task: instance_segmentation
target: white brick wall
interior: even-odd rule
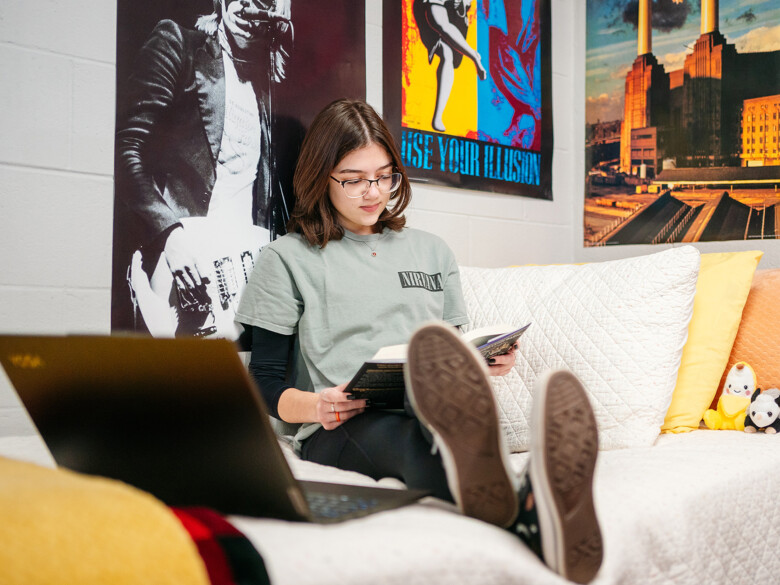
[[[113,192],[114,67],[116,3],[99,0],[26,2],[22,0],[4,0],[0,5],[0,152],[0,332],[44,332],[49,333],[108,332],[110,320],[110,282]],[[0,436],[30,435],[33,431],[4,374],[0,372]]]

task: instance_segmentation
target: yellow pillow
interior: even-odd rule
[[[209,585],[209,576],[195,544],[184,527],[169,508],[148,494],[117,481],[74,473],[63,468],[50,469],[0,456],[0,577],[3,585],[28,585],[32,583],[92,585],[167,584]]]
[[[764,252],[758,251],[702,254],[699,274],[694,301],[694,308],[688,331],[688,339],[684,347],[677,381],[671,403],[662,426],[662,432],[680,433],[697,429],[704,413],[713,400],[733,345],[756,268]]]

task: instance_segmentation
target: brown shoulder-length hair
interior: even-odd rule
[[[391,157],[394,171],[402,174],[401,186],[391,196],[387,207],[380,216],[373,230],[378,233],[386,227],[396,231],[404,227],[406,220],[403,214],[411,199],[411,188],[402,163],[400,154],[390,131],[382,119],[371,106],[361,100],[342,99],[333,102],[327,106],[315,117],[304,138],[294,175],[293,185],[295,198],[295,205],[287,226],[288,231],[301,234],[312,245],[323,247],[331,240],[340,240],[345,233],[337,220],[337,213],[330,200],[329,191],[330,175],[342,159],[354,150],[373,144],[381,145]]]

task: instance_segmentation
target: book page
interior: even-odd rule
[[[503,336],[516,330],[514,326],[501,323],[478,328],[463,334],[463,339],[471,343],[476,347],[482,346],[497,338]],[[400,344],[380,348],[374,355],[372,360],[400,360],[405,361],[407,354],[407,344]]]
[[[400,360],[405,361],[407,353],[407,344],[402,344],[398,345],[386,346],[379,349],[374,355],[372,359],[375,360]]]
[[[478,328],[463,334],[463,338],[478,347],[486,343],[495,338],[513,331],[517,328],[513,326],[504,324],[496,324]]]

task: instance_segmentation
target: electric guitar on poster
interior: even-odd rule
[[[240,296],[247,283],[260,250],[269,240],[269,231],[258,226],[218,223],[205,217],[193,217],[179,220],[193,240],[202,244],[196,255],[198,266],[205,284],[191,292],[178,289],[163,252],[150,276],[142,269],[143,251],[139,249],[133,254],[128,273],[128,282],[134,302],[153,337],[193,336],[237,339],[243,328],[233,321]]]

